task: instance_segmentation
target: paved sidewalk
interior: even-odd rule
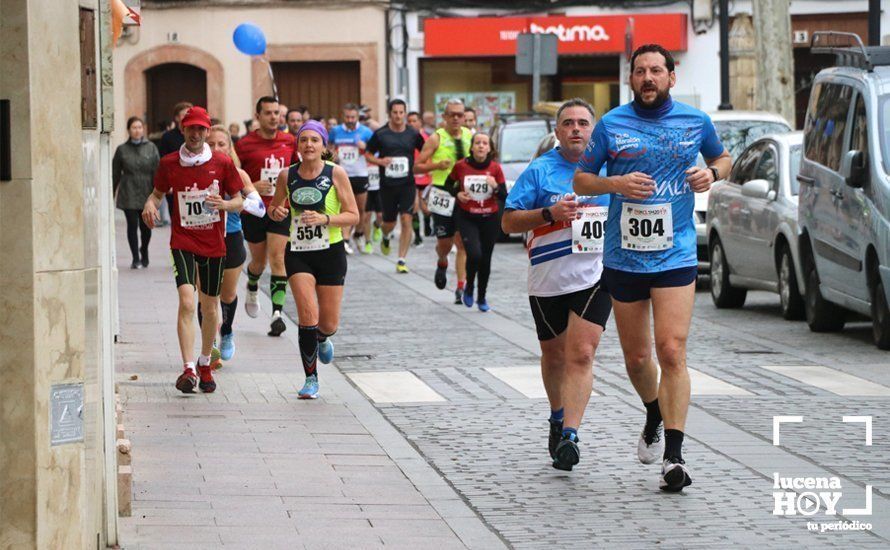
[[[118,250],[121,333],[115,351],[126,433],[133,445],[133,517],[121,519],[122,547],[129,549],[217,548],[223,546],[238,548],[414,548],[431,545],[438,549],[504,547],[503,541],[491,531],[430,465],[333,366],[319,366],[322,397],[312,403],[295,399],[303,380],[296,341],[296,327],[288,319],[289,329],[280,339],[267,337],[269,304],[264,294],[260,319],[250,319],[240,306],[235,322],[237,353],[217,374],[218,390],[213,394],[182,395],[172,387],[181,365],[175,329],[176,294],[168,259],[169,228],[155,230],[151,246],[152,263],[147,270],[130,270],[123,228],[118,229]]]

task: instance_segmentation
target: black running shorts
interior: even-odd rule
[[[369,190],[365,209],[366,212],[382,212],[382,207],[379,190]]]
[[[298,273],[308,273],[315,277],[317,285],[330,286],[344,286],[347,269],[347,260],[343,241],[332,244],[328,249],[313,251],[294,252],[288,249],[285,254],[285,266],[288,279]]]
[[[267,241],[267,233],[271,233],[281,235],[287,237],[290,235],[290,213],[286,218],[279,222],[272,220],[267,214],[261,218],[255,216],[243,210],[240,215],[242,224],[242,228],[245,240],[250,243],[261,243]]]
[[[379,191],[379,195],[382,207],[383,217],[383,222],[393,222],[397,220],[399,214],[412,214],[413,216],[416,194],[416,188],[414,184],[407,184],[390,187],[382,186]]]
[[[198,255],[191,252],[177,249],[171,249],[171,256],[177,288],[183,285],[189,285],[199,288],[200,292],[209,296],[219,296],[223,275],[225,257],[216,257],[210,258]]]
[[[247,255],[244,243],[244,238],[241,231],[231,233],[227,233],[225,238],[226,246],[226,254],[224,268],[229,269],[238,268],[245,263]]]
[[[603,286],[616,301],[623,302],[632,302],[651,299],[651,288],[658,288],[681,287],[689,285],[697,279],[697,266],[692,266],[658,272],[650,273],[641,273],[629,272],[608,268],[604,268],[601,280]]]
[[[570,312],[573,312],[583,319],[604,328],[611,312],[611,297],[601,286],[599,282],[592,287],[567,294],[549,297],[530,296],[529,298],[539,341],[545,341],[557,337],[565,331],[568,325]]]
[[[434,232],[435,236],[440,239],[445,238],[452,238],[455,234],[456,228],[454,215],[450,216],[444,216],[434,213],[432,215]]]
[[[353,176],[349,178],[352,189],[354,195],[357,195],[368,192],[369,183],[369,179],[367,176],[361,177]]]

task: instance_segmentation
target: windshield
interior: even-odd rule
[[[882,154],[883,158],[884,172],[890,175],[890,94],[885,94],[882,98],[879,118],[880,124],[881,146]]]
[[[738,120],[734,121],[718,121],[713,123],[722,143],[734,160],[749,146],[757,139],[768,134],[788,132],[792,129],[783,123],[746,120]]]
[[[801,158],[802,146],[799,145],[791,147],[790,152],[789,165],[790,173],[790,191],[793,196],[797,196],[799,193],[799,183],[797,179],[797,176],[799,172]]]
[[[539,124],[521,124],[505,126],[501,138],[499,155],[500,161],[504,163],[515,162],[530,162],[534,155],[541,140],[548,132],[547,124],[543,122]]]

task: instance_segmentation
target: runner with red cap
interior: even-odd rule
[[[291,219],[290,242],[285,258],[288,280],[296,303],[298,318],[298,343],[306,380],[298,395],[302,399],[316,399],[318,394],[317,360],[327,364],[333,360],[334,346],[330,338],[338,328],[347,267],[346,253],[344,247],[343,229],[359,223],[358,209],[349,177],[343,168],[323,159],[328,143],[328,133],[321,123],[311,120],[302,125],[296,136],[299,151],[302,160],[281,173],[277,182],[275,195],[269,208],[269,216],[276,221]]]
[[[219,320],[219,297],[226,252],[224,212],[236,212],[243,206],[241,178],[231,158],[221,152],[213,152],[206,141],[211,123],[206,110],[200,107],[191,107],[181,122],[186,142],[178,150],[163,157],[155,174],[154,189],[145,204],[142,216],[145,223],[152,228],[159,219],[158,208],[166,193],[171,191],[175,199],[172,213],[171,254],[179,299],[177,331],[184,368],[176,383],[176,388],[184,393],[193,393],[196,386],[207,394],[217,389],[210,364],[210,355]],[[194,361],[195,291],[196,287],[204,315],[204,322],[201,331],[201,348],[199,356]],[[233,197],[227,201],[222,198],[224,194]]]
[[[248,283],[245,310],[250,317],[257,318],[259,310],[257,295],[259,281],[268,260],[271,269],[270,294],[273,310],[269,336],[278,336],[287,328],[281,317],[286,295],[287,279],[285,273],[284,254],[289,232],[289,220],[275,221],[266,216],[259,217],[246,213],[242,217],[242,230],[250,252],[251,258],[247,268]],[[279,130],[279,103],[275,97],[265,96],[256,101],[256,116],[260,127],[242,138],[235,144],[236,153],[267,208],[275,193],[275,184],[279,174],[295,161],[295,141],[292,135]]]

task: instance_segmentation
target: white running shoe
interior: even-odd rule
[[[245,304],[244,305],[246,314],[252,318],[257,318],[259,311],[258,299],[257,295],[258,291],[252,291],[248,290],[246,296]]]
[[[344,248],[347,255],[352,255],[354,252],[348,241],[344,239],[342,242],[344,243]]]
[[[664,491],[669,492],[679,492],[685,487],[691,485],[692,482],[690,472],[684,461],[675,457],[663,460],[661,476],[659,482],[659,488]]]
[[[651,464],[655,463],[663,456],[664,450],[664,443],[661,424],[660,424],[650,445],[646,443],[643,432],[639,435],[637,454],[641,463],[646,464]]]

